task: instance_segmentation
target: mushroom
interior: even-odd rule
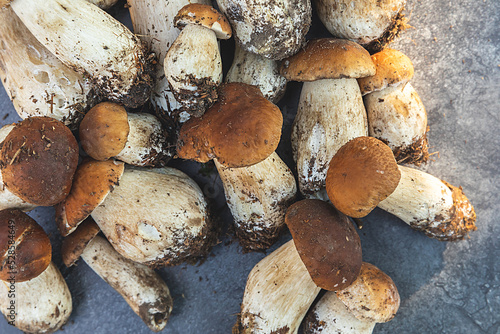
[[[330,160],[338,149],[351,138],[368,135],[366,111],[364,107],[360,90],[356,78],[367,76],[375,74],[375,67],[368,52],[356,43],[345,40],[330,39],[311,40],[298,54],[282,62],[281,72],[288,80],[305,81],[302,88],[296,116],[293,124],[291,141],[294,158],[297,164],[298,182],[301,193],[307,198],[327,199],[324,191],[326,174]]]
[[[413,77],[413,66],[410,59],[401,52],[393,49],[385,49],[371,56],[377,70],[374,76],[357,79],[362,92],[368,117],[369,135],[383,141],[393,150],[396,160],[400,163],[419,164],[428,160],[427,127],[427,115],[419,95],[408,81]]]
[[[326,182],[328,196],[337,209],[349,216],[359,218],[366,216],[377,206],[393,214],[408,224],[414,229],[423,231],[426,235],[443,241],[453,241],[462,239],[471,231],[476,229],[475,223],[476,217],[473,206],[465,196],[461,188],[455,187],[427,173],[408,167],[398,166],[390,148],[378,139],[371,137],[360,137],[352,140],[343,146],[331,160]]]
[[[75,129],[87,111],[98,99],[95,90],[90,82],[83,76],[65,65],[39,42],[24,25],[10,7],[0,11],[0,79],[19,116],[23,119],[35,116],[47,116],[59,120],[72,129]]]
[[[180,131],[177,148],[177,153],[180,158],[204,162],[214,159],[225,189],[225,195],[235,221],[236,233],[243,247],[247,250],[265,249],[275,242],[284,224],[284,216],[286,208],[296,194],[295,178],[288,168],[274,152],[279,143],[283,118],[279,108],[264,98],[258,87],[240,83],[230,83],[219,86],[219,100],[201,118],[191,119],[183,125]]]
[[[113,157],[126,163],[137,166],[164,166],[171,157],[168,135],[157,118],[153,115],[145,113],[129,113],[120,105],[110,102],[103,102],[93,107],[85,116],[79,128],[79,136],[83,150],[95,160],[106,160]]]
[[[384,323],[393,319],[400,305],[400,297],[396,286],[390,277],[373,265],[363,262],[359,276],[348,288],[334,292],[327,292],[308,313],[304,321],[304,334],[371,334],[376,323]]]
[[[91,215],[116,250],[123,256],[134,261],[154,267],[173,265],[189,260],[195,260],[206,255],[213,244],[214,234],[205,199],[197,184],[181,171],[167,167],[151,169],[129,166],[125,167],[123,163],[114,160],[102,161],[87,160],[77,168],[71,192],[65,200],[56,207],[56,221],[62,235],[66,236],[75,230],[79,223]]]
[[[314,2],[319,17],[321,21],[327,29],[334,37],[348,39],[356,42],[373,52],[377,52],[383,49],[386,45],[394,40],[402,30],[406,29],[408,19],[404,18],[403,11],[407,0],[389,0],[385,1],[363,0],[359,1],[341,0],[317,0]]]
[[[104,10],[110,9],[113,6],[119,1],[117,0],[85,0],[95,5]]]
[[[69,193],[78,161],[78,144],[70,130],[60,122],[52,118],[46,117],[32,117],[15,124],[3,127],[0,133],[0,139],[4,138],[1,145],[0,154],[0,169],[3,186],[0,192],[0,209],[13,208],[31,209],[37,206],[52,206],[62,201]]]
[[[0,309],[8,323],[27,333],[50,333],[59,329],[67,322],[72,310],[72,301],[70,292],[61,274],[57,268],[51,261],[51,246],[48,236],[44,231],[31,217],[16,209],[0,210]]]
[[[276,60],[280,60],[297,53],[304,43],[306,35],[311,24],[311,5],[309,0],[301,0],[290,2],[282,0],[274,1],[263,1],[259,2],[244,0],[217,0],[218,6],[230,21],[233,28],[236,41],[244,50],[258,54],[264,57]]]
[[[201,116],[217,99],[216,89],[222,80],[222,62],[217,39],[229,39],[231,35],[231,28],[226,18],[211,6],[199,4],[190,4],[185,6],[180,10],[174,19],[175,26],[182,30],[166,54],[164,61],[164,72],[175,98],[180,103],[180,109],[196,117]]]
[[[240,82],[252,85],[258,86],[265,97],[267,99],[274,103],[277,103],[285,93],[287,81],[279,72],[279,67],[278,62],[244,50],[236,43],[234,56],[232,65],[226,76],[225,82]]]
[[[146,55],[142,44],[139,39],[122,24],[98,7],[84,0],[48,0],[41,2],[37,0],[14,0],[9,3],[14,11],[39,42],[60,59],[64,64],[89,77],[103,94],[110,100],[121,103],[129,107],[138,107],[145,103],[150,96],[152,81],[150,74],[152,58]]]
[[[101,229],[88,217],[74,232],[63,240],[62,249],[63,261],[67,267],[73,266],[80,257],[102,278],[109,284],[122,296],[132,309],[152,331],[157,332],[164,329],[172,310],[173,301],[168,288],[164,281],[153,269],[125,258],[116,252],[107,240],[97,235]]]

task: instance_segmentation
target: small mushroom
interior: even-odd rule
[[[127,113],[124,107],[112,102],[104,102],[95,106],[86,114],[79,128],[79,136],[83,150],[93,158],[97,160],[106,160],[113,157],[126,163],[137,166],[151,166],[160,167],[165,165],[172,155],[168,142],[168,135],[157,118],[153,115],[145,113]]]
[[[152,331],[157,332],[165,328],[172,309],[173,301],[168,288],[164,281],[153,269],[125,258],[116,252],[107,240],[97,235],[101,229],[89,218],[80,225],[76,231],[63,240],[62,251],[63,261],[67,267],[73,266],[80,257],[102,278],[109,284],[122,296],[132,309]]]
[[[332,39],[320,39],[309,41],[308,45],[294,56],[282,62],[281,72],[288,80],[305,81],[302,88],[296,116],[293,124],[291,142],[294,156],[297,166],[299,189],[306,198],[313,198],[326,199],[324,191],[326,174],[329,162],[335,153],[341,146],[352,138],[368,135],[367,118],[360,90],[356,78],[367,76],[375,74],[375,67],[368,52],[356,43],[344,40]]]
[[[350,141],[342,147],[331,160],[326,182],[328,196],[337,209],[349,216],[360,218],[366,216],[376,205],[395,215],[415,229],[423,231],[426,235],[444,241],[451,241],[463,239],[471,231],[476,230],[475,222],[476,216],[473,206],[465,196],[461,188],[455,187],[427,173],[408,167],[398,166],[390,148],[378,139],[371,137],[359,137]]]
[[[222,62],[217,39],[229,39],[231,35],[231,28],[226,18],[211,6],[199,4],[189,4],[182,8],[174,19],[175,26],[182,30],[166,54],[164,61],[164,68],[165,74],[175,98],[181,105],[180,109],[196,117],[201,116],[217,99],[217,87],[222,81]]]

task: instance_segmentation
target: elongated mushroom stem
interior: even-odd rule
[[[42,2],[35,0],[15,0],[10,3],[14,11],[38,40],[64,63],[77,71],[90,77],[96,85],[110,100],[122,103],[130,107],[137,107],[145,103],[150,95],[152,82],[150,64],[152,60],[144,52],[142,43],[130,30],[100,8],[84,0],[47,0]]]

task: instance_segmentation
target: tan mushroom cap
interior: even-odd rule
[[[362,94],[365,95],[374,91],[378,91],[390,86],[396,85],[400,83],[404,83],[410,80],[414,74],[414,68],[412,62],[406,55],[399,51],[394,49],[385,49],[371,56],[372,59],[376,67],[376,74],[372,76],[358,79],[358,81]]]
[[[6,281],[10,279],[14,278],[15,282],[23,282],[34,278],[41,274],[49,265],[51,261],[52,249],[50,241],[47,235],[41,226],[34,220],[26,214],[17,209],[0,210],[0,280]],[[14,257],[9,256],[14,255]]]
[[[218,91],[219,99],[201,118],[192,118],[183,125],[180,131],[177,146],[177,153],[180,158],[195,160],[199,162],[207,162],[213,158],[217,158],[222,165],[233,168],[249,166],[262,161],[275,151],[280,140],[283,118],[280,109],[265,98],[258,87],[236,82],[221,85]]]
[[[335,292],[338,297],[347,307],[354,316],[360,320],[378,322],[378,323],[387,322],[393,319],[399,308],[400,302],[400,297],[396,286],[391,278],[375,266],[369,263],[363,262],[359,276],[353,284],[343,290]]]
[[[290,230],[297,250],[311,277],[317,286],[327,290],[334,291],[347,287],[355,280],[360,271],[362,260],[362,252],[360,239],[349,218],[324,201],[313,199],[307,199],[295,203],[288,208],[285,218],[285,222]]]
[[[16,124],[4,140],[0,153],[0,166],[4,184],[10,191],[28,203],[43,206],[52,206],[62,201],[70,192],[72,181],[78,162],[79,150],[77,141],[69,129],[61,122],[49,117],[31,117]]]
[[[125,147],[130,129],[128,121],[128,116],[124,107],[118,104],[110,102],[104,102],[96,105],[86,114],[81,123],[79,129],[79,135],[83,150],[93,158],[97,160],[106,160],[119,154]]]
[[[101,204],[109,193],[118,183],[124,171],[124,163],[115,160],[101,161],[87,160],[79,166],[76,172],[71,192],[65,200],[56,206],[56,222],[61,235],[66,236],[73,232],[80,223],[90,215],[95,208]]]
[[[301,81],[313,81],[321,79],[358,78],[375,75],[375,67],[368,51],[358,44],[349,40],[337,39],[326,39],[318,39],[309,41],[307,45],[295,55],[283,61],[280,71],[283,76],[288,80]]]
[[[196,24],[207,28],[213,30],[219,39],[229,39],[232,34],[232,30],[230,24],[225,16],[214,8],[212,6],[203,4],[193,3],[194,4],[189,4],[180,9],[178,13],[174,18],[174,26],[180,29],[189,24]]]
[[[89,217],[79,225],[75,231],[65,238],[62,243],[61,252],[63,261],[67,268],[74,265],[76,261],[80,258],[86,247],[99,233],[100,229],[93,219]]]
[[[343,145],[332,159],[329,166],[326,179],[326,190],[329,198],[336,208],[348,216],[359,218],[366,216],[383,200],[389,196],[396,188],[401,177],[398,166],[391,149],[381,141],[372,137],[358,137]]]

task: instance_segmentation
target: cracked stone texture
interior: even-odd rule
[[[426,106],[430,127],[429,138],[432,161],[422,169],[457,186],[461,185],[476,209],[478,230],[464,241],[448,243],[430,239],[378,208],[364,220],[364,226],[360,231],[364,260],[379,267],[393,278],[401,295],[401,308],[393,321],[375,326],[374,333],[477,333],[500,334],[500,200],[500,178],[499,174],[500,156],[499,106],[500,94],[500,2],[496,0],[412,1],[407,4],[406,14],[412,27],[390,46],[406,53],[414,62],[415,76],[412,83]],[[240,247],[226,234],[204,263],[197,266],[183,265],[158,271],[171,289],[174,300],[174,310],[164,333],[174,334],[199,333],[230,333],[240,306],[248,272],[266,254],[260,253],[242,254]],[[68,269],[63,267],[59,251],[61,238],[54,226],[54,211],[50,208],[38,208],[30,213],[49,233],[54,246],[54,259],[67,281],[74,299],[74,311],[63,332],[70,333],[149,333],[148,329],[130,309],[117,293],[80,261],[78,266]],[[224,200],[222,186],[215,172],[206,177],[199,173],[199,164],[176,162],[172,165],[186,171],[198,182],[208,197],[215,201],[216,209],[225,225],[232,220]],[[292,167],[289,138],[301,84],[290,83],[285,97],[279,104],[285,116],[284,135],[277,152]],[[0,89],[0,125],[16,122],[18,117],[4,91]],[[231,62],[232,40],[221,44],[225,55],[223,59],[226,71]],[[327,33],[316,18],[309,37],[327,37]],[[20,333],[0,318],[0,334]],[[128,21],[123,9],[114,10],[123,20]],[[286,233],[280,240],[280,245],[291,237]]]

